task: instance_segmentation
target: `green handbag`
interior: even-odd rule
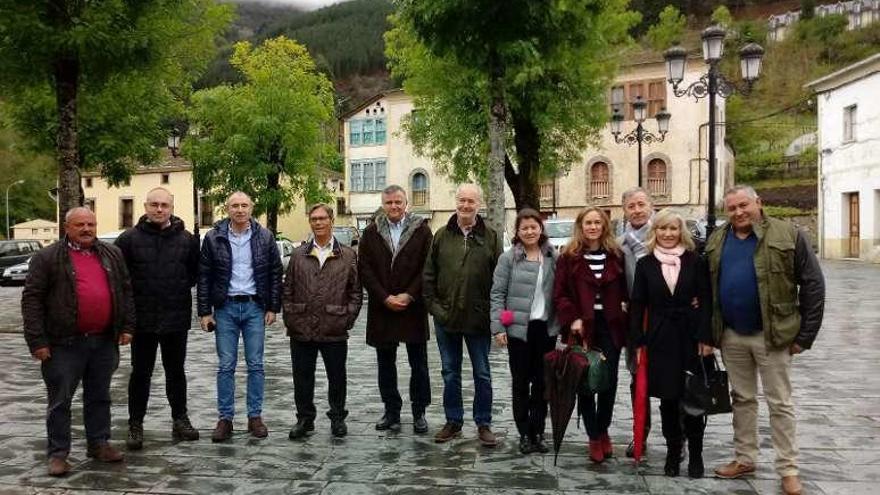
[[[598,394],[606,391],[610,388],[611,383],[607,360],[601,349],[590,349],[586,354],[589,364],[587,371],[584,375],[582,387],[584,392],[592,394]]]

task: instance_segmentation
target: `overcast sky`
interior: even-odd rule
[[[253,2],[264,3],[287,4],[309,10],[315,9],[324,6],[337,3],[340,3],[346,0],[233,0],[240,3],[246,3]]]

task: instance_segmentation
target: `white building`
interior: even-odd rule
[[[810,83],[806,86],[818,94],[818,169],[819,247],[822,258],[859,258],[880,263],[880,105],[876,101],[880,91],[880,53]]]
[[[18,239],[38,240],[44,247],[58,240],[59,236],[59,228],[57,222],[41,219],[37,219],[12,225],[12,238]]]
[[[817,17],[824,17],[830,15],[845,15],[848,21],[847,29],[852,30],[861,28],[874,22],[880,21],[880,0],[849,0],[816,6],[813,14]],[[793,25],[799,20],[802,14],[800,10],[770,16],[768,20],[768,38],[773,41],[780,41],[785,39]]]
[[[434,231],[445,223],[454,210],[454,184],[437,172],[430,158],[417,155],[404,133],[400,131],[401,120],[414,110],[412,99],[401,90],[394,90],[376,96],[342,117],[347,191],[347,213],[352,216],[352,223],[362,229],[380,206],[382,189],[389,184],[399,184],[409,192],[411,210],[429,218]],[[690,97],[675,98],[667,82],[664,61],[656,58],[621,68],[611,93],[623,96],[622,109],[626,118],[621,128],[624,134],[635,128],[630,104],[638,95],[648,102],[648,118],[643,124],[646,130],[657,135],[657,125],[652,116],[664,106],[671,114],[670,129],[663,143],[643,144],[643,186],[650,191],[657,207],[674,206],[693,218],[704,217],[707,198],[708,102]],[[608,126],[600,132],[599,147],[584,149],[581,160],[566,173],[541,185],[541,211],[573,219],[584,206],[593,205],[603,208],[614,218],[621,218],[621,194],[638,183],[637,147],[615,143]],[[733,182],[733,156],[724,144],[724,125],[719,123],[717,146],[718,167],[716,197],[721,199],[723,190]],[[689,61],[682,88],[698,79],[707,70],[701,59],[694,58]],[[508,226],[514,221],[514,201],[509,189],[505,188]],[[718,98],[718,122],[724,123],[725,101]]]

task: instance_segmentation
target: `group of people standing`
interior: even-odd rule
[[[598,395],[579,391],[578,406],[589,437],[589,458],[598,464],[615,453],[610,434],[621,351],[627,350],[627,368],[634,372],[640,349],[647,349],[649,395],[660,399],[662,429],[667,448],[665,474],[677,477],[686,440],[689,477],[703,477],[702,446],[705,418],[686,415],[681,406],[685,371],[694,371],[720,347],[732,387],[736,460],[715,470],[717,477],[734,478],[752,473],[757,459],[757,378],[759,374],[768,401],[776,463],[786,493],[800,493],[790,373],[792,356],[811,346],[821,324],[825,286],[817,261],[802,233],[787,223],[763,215],[759,196],[748,186],[733,187],[724,197],[729,222],[708,238],[705,257],[698,254],[682,216],[667,209],[654,214],[649,195],[639,188],[624,192],[625,233],[615,240],[607,213],[592,206],[577,215],[570,243],[559,252],[549,244],[539,212],[525,208],[516,216],[512,249],[503,252],[502,235],[489,227],[478,213],[483,203],[480,187],[464,183],[455,193],[456,211],[434,235],[425,219],[407,211],[406,191],[391,185],[382,192],[382,210],[364,233],[357,253],[333,238],[333,207],[318,203],[307,212],[312,237],[293,252],[285,275],[273,235],[252,218],[253,204],[249,195],[236,191],[226,201],[228,217],[214,225],[200,245],[173,213],[173,195],[161,187],[148,192],[143,217],[111,246],[96,239],[95,215],[86,208],[70,209],[65,218],[65,239],[34,255],[22,297],[25,336],[33,357],[40,361],[49,396],[47,415],[49,474],[62,475],[69,471],[71,401],[79,382],[83,382],[88,456],[110,463],[124,458],[110,443],[110,379],[119,362],[118,345],[132,344],[127,449],[143,448],[143,424],[158,347],[161,351],[172,418],[172,438],[197,441],[199,433],[188,420],[184,366],[191,316],[191,288],[197,286],[197,310],[202,330],[214,333],[217,353],[217,422],[211,441],[222,442],[232,438],[238,344],[243,341],[247,373],[247,432],[258,439],[269,435],[262,417],[264,332],[281,310],[289,338],[297,420],[288,437],[296,441],[314,432],[317,414],[314,402],[316,360],[320,352],[328,380],[330,432],[336,437],[346,436],[346,365],[349,333],[360,311],[364,288],[368,295],[366,342],[376,349],[378,386],[385,411],[374,428],[400,432],[403,402],[397,386],[397,347],[405,344],[410,370],[409,393],[414,433],[428,433],[425,411],[431,402],[427,344],[431,314],[441,362],[445,423],[433,437],[439,444],[461,436],[464,419],[462,376],[463,349],[468,349],[474,380],[473,418],[480,444],[490,447],[499,442],[491,428],[493,394],[489,361],[491,342],[507,348],[512,382],[512,408],[522,454],[549,451],[544,438],[547,407],[544,391],[544,355],[561,341],[602,351],[607,364],[612,386]]]

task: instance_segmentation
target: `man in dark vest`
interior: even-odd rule
[[[715,475],[721,478],[736,478],[753,474],[758,457],[757,418],[758,413],[757,384],[759,375],[770,412],[771,439],[776,453],[775,469],[782,479],[783,492],[787,495],[801,494],[802,489],[797,464],[796,424],[790,377],[793,357],[812,346],[822,323],[825,291],[824,280],[819,264],[805,235],[790,223],[763,215],[760,199],[752,187],[739,185],[726,192],[724,200],[729,222],[711,234],[706,247],[713,290],[713,340],[720,344],[732,391],[735,460],[715,469]]]
[[[384,406],[384,414],[374,427],[378,430],[399,431],[402,400],[398,390],[396,359],[398,344],[405,343],[411,372],[409,387],[414,433],[426,433],[429,427],[425,419],[425,409],[431,403],[430,383],[427,361],[427,348],[428,332],[427,311],[422,294],[422,272],[432,238],[431,230],[424,218],[407,212],[407,199],[405,191],[399,186],[393,185],[384,189],[382,195],[382,213],[377,215],[374,223],[367,227],[359,245],[359,268],[361,279],[369,295],[366,336],[367,343],[376,348],[378,371],[378,386]]]
[[[120,462],[124,455],[111,445],[110,381],[119,361],[118,345],[128,345],[135,328],[134,306],[128,272],[121,251],[114,246],[97,240],[95,215],[87,208],[79,207],[69,210],[65,216],[65,238],[38,252],[32,257],[21,301],[25,337],[32,356],[41,363],[42,374],[48,393],[48,402],[46,423],[48,436],[48,475],[63,476],[72,468],[67,461],[71,445],[71,404],[79,382],[83,384],[83,413],[87,443],[87,456],[103,462]]]
[[[157,351],[160,346],[165,376],[165,390],[171,410],[172,424],[172,437],[176,440],[197,441],[200,433],[191,425],[187,412],[187,385],[184,366],[186,357],[188,334],[192,324],[192,288],[196,282],[198,271],[199,247],[196,238],[185,229],[184,222],[173,214],[174,197],[167,189],[158,187],[148,192],[144,203],[145,213],[136,226],[122,233],[115,243],[123,253],[131,276],[137,319],[135,334],[131,344],[132,369],[128,385],[129,431],[126,445],[131,450],[140,450],[143,445],[143,422],[146,412]]]

